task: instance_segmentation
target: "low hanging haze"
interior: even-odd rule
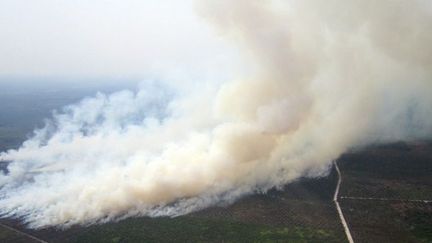
[[[238,54],[234,48],[226,43],[202,18],[195,13],[193,1],[151,0],[146,1],[130,0],[121,1],[105,0],[84,1],[52,0],[31,1],[27,0],[2,0],[0,4],[0,77],[4,77],[0,82],[7,82],[9,77],[26,79],[30,81],[43,78],[56,79],[57,83],[68,80],[111,79],[127,78],[139,81],[151,77],[171,82],[178,82],[187,80],[202,81],[209,79],[215,80],[227,79],[229,73],[233,73],[233,67],[237,65]]]
[[[111,79],[132,79],[144,81],[135,92],[126,90],[110,94],[96,94],[58,112],[17,149],[1,152],[0,159],[9,163],[7,170],[0,175],[0,215],[18,217],[34,228],[53,226],[67,227],[76,224],[100,223],[132,216],[174,216],[188,213],[221,203],[230,203],[249,193],[264,193],[271,188],[277,188],[303,177],[319,177],[327,174],[332,161],[348,150],[373,143],[430,139],[432,134],[432,5],[430,0],[282,0],[121,1],[29,1],[5,0],[0,3],[0,75],[4,77],[63,77],[57,80]]]

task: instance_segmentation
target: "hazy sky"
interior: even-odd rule
[[[31,79],[39,77],[90,78],[127,78],[138,79],[150,76],[155,76],[162,79],[189,79],[224,78],[232,67],[237,54],[217,34],[205,21],[195,14],[193,2],[189,0],[176,1],[172,0],[121,0],[94,0],[90,1],[80,0],[0,0],[0,77],[26,77]]]
[[[107,95],[99,94],[59,111],[45,127],[38,130],[18,149],[0,153],[0,161],[9,161],[7,173],[0,173],[0,215],[13,216],[35,228],[41,227],[99,223],[131,216],[177,216],[214,205],[230,203],[242,196],[277,188],[305,177],[320,177],[327,174],[334,161],[347,151],[371,144],[432,139],[432,7],[429,0],[196,0],[200,14],[246,55],[241,63],[236,61],[236,52],[224,45],[206,23],[195,16],[191,2],[182,0],[171,1],[33,0],[3,0],[0,13],[2,37],[0,43],[2,54],[1,72],[5,75],[56,76],[159,76],[185,88],[188,92],[178,94],[162,85],[143,84],[136,92],[122,91]],[[236,79],[223,83],[212,91],[212,82],[202,89],[200,80],[216,79],[229,74],[233,63],[248,66],[235,73]]]

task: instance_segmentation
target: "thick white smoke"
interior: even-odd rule
[[[8,168],[9,173],[1,176],[1,191],[0,210],[4,215],[22,217],[32,227],[94,223],[130,216],[143,215],[155,216],[184,214],[223,201],[231,201],[245,194],[280,186],[303,176],[313,177],[326,174],[330,162],[349,148],[367,143],[428,138],[432,135],[432,7],[429,0],[295,0],[285,1],[214,0],[198,2],[197,7],[199,14],[216,26],[217,30],[244,50],[246,63],[250,66],[250,75],[222,85],[218,90],[178,97],[154,86],[146,86],[136,93],[125,91],[108,96],[101,94],[68,107],[18,149],[2,153],[0,159],[12,161]]]

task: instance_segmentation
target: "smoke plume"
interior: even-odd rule
[[[211,0],[197,2],[196,11],[221,34],[243,51],[248,75],[241,75],[235,80],[219,85],[216,90],[196,90],[187,95],[177,94],[157,85],[146,85],[137,92],[124,91],[109,95],[100,94],[65,108],[62,112],[56,113],[44,128],[35,131],[34,136],[17,149],[0,154],[0,160],[12,161],[0,179],[1,186],[0,212],[6,216],[22,217],[31,227],[98,223],[130,216],[172,216],[184,214],[216,204],[230,202],[243,195],[282,186],[301,177],[318,177],[326,174],[332,160],[348,149],[370,143],[431,138],[432,132],[432,3],[427,0],[292,0],[286,1]]]

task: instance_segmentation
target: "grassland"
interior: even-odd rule
[[[341,204],[345,215],[350,226],[355,242],[432,242],[432,203],[414,201],[417,200],[432,200],[432,146],[430,142],[417,142],[408,144],[404,143],[389,144],[384,146],[373,146],[356,152],[348,153],[342,156],[339,161],[344,180],[341,189],[341,195],[345,196],[367,198],[383,198],[388,200],[364,200],[342,199]]]
[[[282,190],[271,190],[267,194],[249,195],[231,205],[217,206],[177,218],[130,218],[122,221],[86,227],[75,226],[66,230],[51,228],[36,231],[25,228],[19,221],[11,219],[1,219],[0,222],[36,236],[49,242],[346,242],[346,238],[338,218],[332,199],[337,179],[333,169],[328,177],[315,179],[302,179],[288,185]],[[342,208],[356,242],[432,242],[432,210],[430,204],[412,202],[408,200],[432,199],[432,142],[421,142],[417,143],[399,143],[382,146],[372,146],[343,154],[338,161],[343,177],[340,196],[395,199],[390,201],[339,199]],[[0,151],[19,146],[29,132],[48,114],[50,109],[57,108],[81,95],[64,98],[62,93],[55,93],[55,98],[44,95],[23,98],[0,96]],[[0,226],[0,242],[34,242],[34,241]]]
[[[332,232],[323,230],[298,227],[271,227],[266,225],[258,224],[242,223],[230,220],[221,220],[207,219],[192,217],[181,217],[173,219],[165,218],[154,219],[146,218],[141,218],[125,220],[121,222],[98,226],[91,227],[88,231],[71,240],[71,242],[340,242]]]
[[[18,233],[8,229],[0,226],[0,242],[11,243],[37,243],[37,241],[35,241],[29,238]]]
[[[337,178],[335,171],[331,170],[329,176],[316,179],[303,179],[288,185],[282,190],[272,190],[265,194],[258,194],[245,197],[231,205],[217,206],[176,218],[131,218],[116,222],[85,227],[77,226],[64,230],[53,228],[35,231],[27,229],[17,221],[4,218],[1,222],[50,242],[347,242],[335,210],[332,198]],[[380,198],[393,199],[389,201],[371,200],[358,200],[341,198],[340,202],[355,242],[432,242],[432,205],[428,203],[414,202],[409,200],[430,199],[431,191],[432,143],[422,143],[399,145],[375,146],[343,155],[338,162],[344,179],[340,196]],[[13,238],[4,242],[33,242],[0,227],[0,241]]]
[[[173,218],[151,218],[145,217],[125,219],[119,222],[114,222],[86,227],[76,226],[66,230],[51,228],[35,231],[23,228],[18,221],[9,221],[5,223],[50,242],[346,242],[345,238],[336,213],[331,197],[334,184],[334,173],[328,177],[315,180],[304,180],[289,185],[281,191],[273,190],[266,194],[250,195],[231,205],[214,207],[184,216]]]

